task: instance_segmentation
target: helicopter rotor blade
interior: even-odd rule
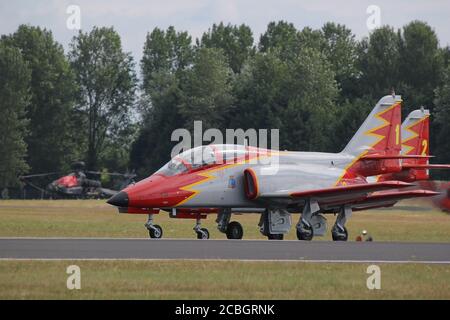
[[[127,174],[129,173],[122,174],[124,173],[112,173],[106,172],[90,171],[86,171],[86,173],[101,175],[117,176],[129,178],[130,176],[131,178],[136,176],[137,175],[133,173]]]
[[[61,174],[61,172],[52,172],[48,173],[44,173],[38,174],[27,175],[19,176],[19,179],[22,180],[33,178],[49,176],[54,175]]]

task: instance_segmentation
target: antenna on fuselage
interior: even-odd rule
[[[391,96],[395,99],[395,95],[396,96],[394,87],[392,87],[390,91]]]

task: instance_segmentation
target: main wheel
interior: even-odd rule
[[[297,229],[296,231],[298,240],[302,240],[309,241],[313,239],[314,233],[312,228],[302,223],[302,225],[301,226],[296,228]]]
[[[332,237],[333,241],[347,241],[348,239],[348,232],[344,225],[343,230],[344,228],[343,232],[341,231],[335,230],[338,229],[334,227],[332,231]]]
[[[284,238],[284,234],[269,234],[268,237],[269,240],[283,240]]]
[[[159,239],[162,237],[163,233],[162,228],[158,225],[153,225],[152,228],[149,228],[149,234],[150,238]]]
[[[228,224],[226,232],[227,239],[242,239],[243,237],[243,229],[240,223],[235,221],[233,221]]]
[[[207,240],[210,237],[209,232],[206,228],[201,228],[199,232],[197,232],[197,239]]]

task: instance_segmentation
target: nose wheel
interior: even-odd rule
[[[163,238],[162,237],[163,233],[162,228],[158,225],[153,225],[148,229],[150,238],[157,239]]]
[[[209,231],[205,228],[201,228],[201,219],[199,216],[196,221],[196,224],[193,230],[195,231],[197,235],[197,239],[206,240],[210,238],[210,236]]]
[[[197,232],[196,230],[197,238],[198,239],[205,240],[209,239],[210,235],[208,230],[205,228],[200,228]]]
[[[150,238],[154,239],[158,239],[162,238],[163,232],[161,226],[153,224],[153,214],[150,214],[149,213],[147,222],[145,223],[145,227],[146,227],[149,233]]]

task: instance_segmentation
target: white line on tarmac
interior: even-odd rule
[[[168,261],[203,261],[221,262],[225,261],[246,262],[272,262],[295,263],[355,263],[370,264],[374,263],[385,264],[450,264],[450,261],[432,261],[416,260],[418,261],[410,260],[398,260],[394,261],[388,260],[315,260],[305,260],[297,259],[299,260],[279,259],[226,259],[209,258],[201,259],[185,259],[175,258],[171,259],[165,258],[149,258],[151,259],[143,258],[0,258],[0,261],[150,261],[154,262],[161,261],[165,262]]]

